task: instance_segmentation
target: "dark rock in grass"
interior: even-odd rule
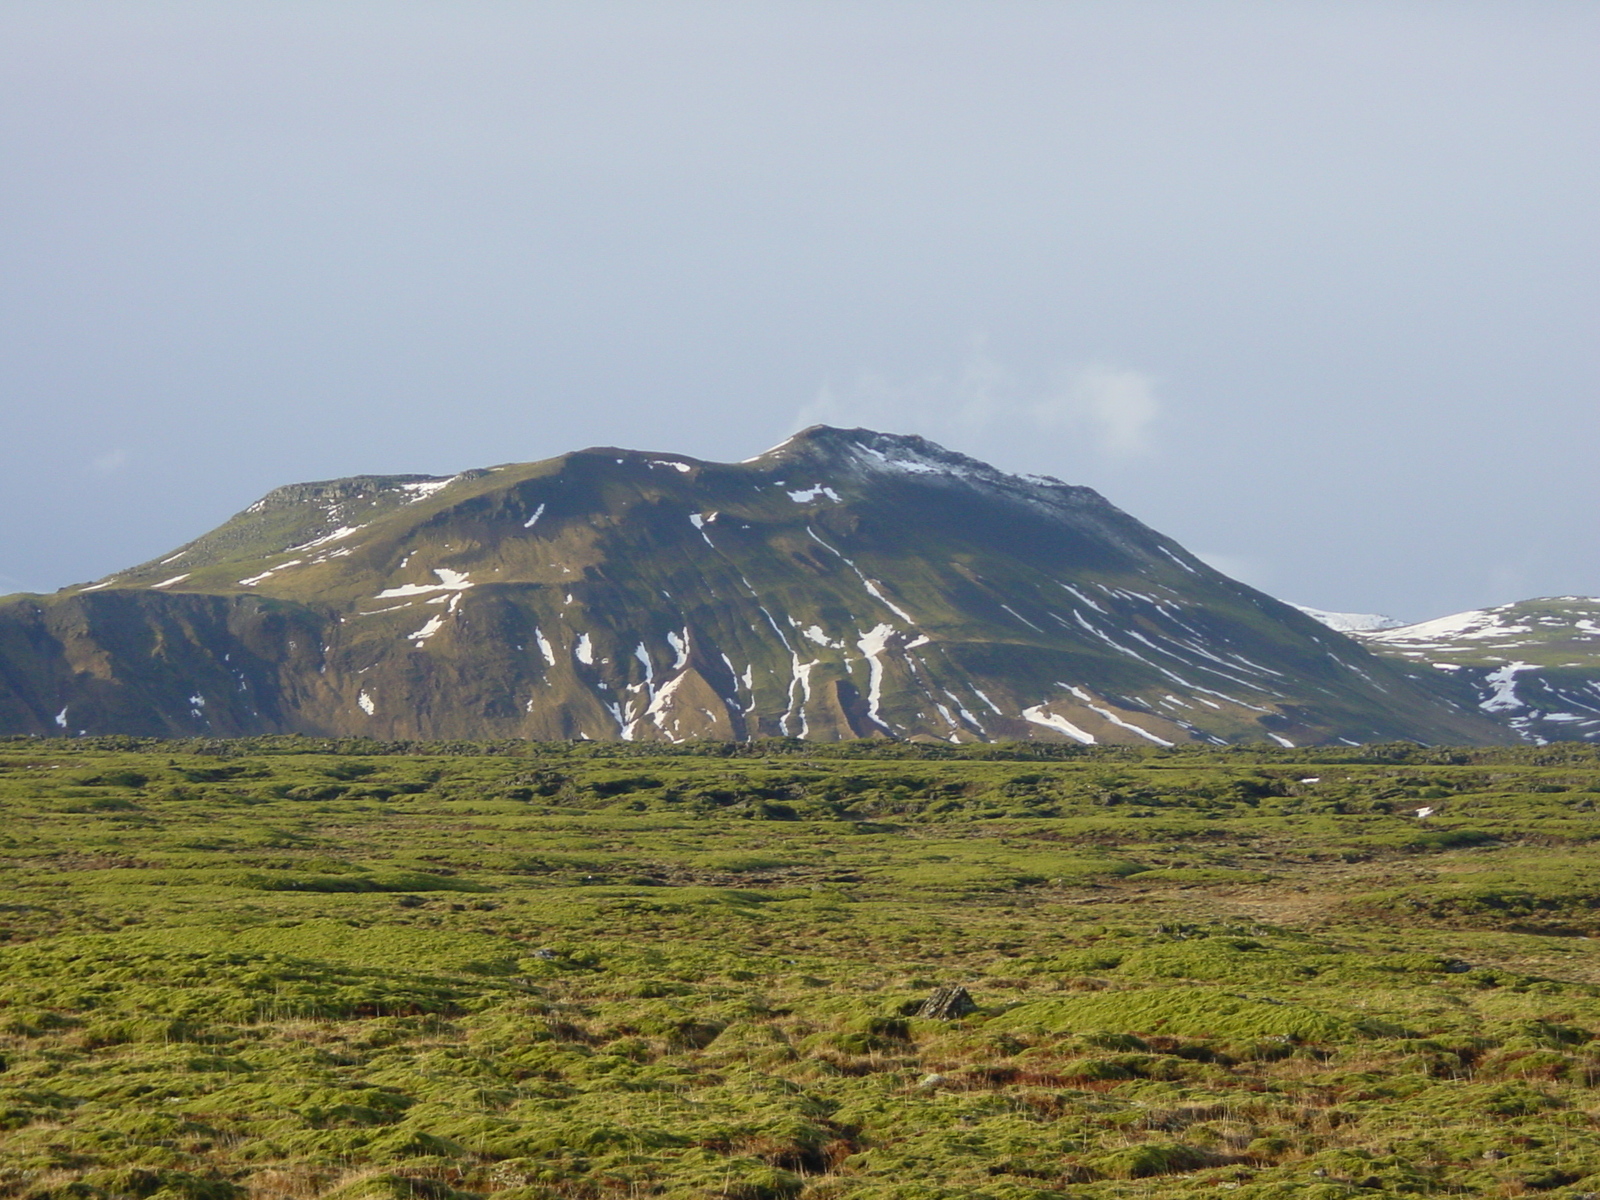
[[[966,989],[959,985],[937,988],[917,1011],[916,1015],[923,1018],[951,1020],[963,1017],[977,1011],[977,1006]]]

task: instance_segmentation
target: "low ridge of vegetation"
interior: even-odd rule
[[[696,746],[421,744],[274,738],[237,741],[0,740],[0,1196],[28,1200],[436,1200],[675,1197],[729,1200],[1089,1200],[1200,1195],[1319,1200],[1367,1195],[1576,1197],[1600,1193],[1600,751],[1587,747],[1172,750],[1033,745],[771,742]],[[978,1009],[951,1021],[915,1015],[932,990],[964,984]]]

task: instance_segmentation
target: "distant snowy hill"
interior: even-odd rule
[[[1600,741],[1600,598],[1569,596],[1524,601],[1460,613],[1402,627],[1351,631],[1373,651],[1394,658],[1427,664],[1450,675],[1471,691],[1480,711],[1503,720],[1528,740],[1539,742],[1582,740]]]
[[[1330,628],[1343,633],[1355,633],[1394,629],[1402,626],[1403,622],[1382,614],[1372,614],[1329,612],[1298,604],[1293,606]]]

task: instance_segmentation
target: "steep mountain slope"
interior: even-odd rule
[[[1503,720],[1527,739],[1538,742],[1600,739],[1600,598],[1566,597],[1529,600],[1440,618],[1404,627],[1356,634],[1374,651],[1401,661],[1425,663],[1452,677],[1485,713]]]
[[[1291,607],[1225,577],[1083,487],[1008,474],[920,439],[816,427],[740,465],[604,448],[447,477],[364,477],[282,488],[176,553],[93,584],[0,604],[0,730],[174,734],[292,731],[397,737],[692,738],[905,736],[958,740],[1040,738],[1084,741],[1506,741],[1502,726],[1450,700],[1435,671],[1418,680]]]

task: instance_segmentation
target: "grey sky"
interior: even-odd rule
[[[1128,511],[1287,600],[1415,618],[1535,595],[1600,592],[1600,396],[1596,345],[1600,6],[1592,3],[827,3],[129,3],[10,0],[0,11],[0,401],[4,415],[0,588],[51,589],[151,557],[204,531],[279,483],[365,472],[447,472],[607,443],[743,459],[813,419],[922,433],[1004,466],[1091,484]]]

